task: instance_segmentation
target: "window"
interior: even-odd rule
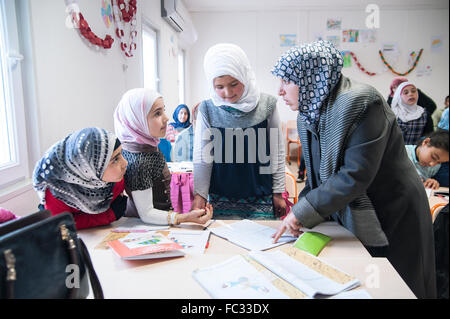
[[[143,67],[144,87],[158,91],[160,90],[159,84],[160,84],[158,64],[158,34],[156,30],[143,18],[142,29],[142,39],[143,61]]]
[[[179,98],[179,104],[185,104],[185,51],[180,49],[178,55],[178,78]]]
[[[25,178],[28,174],[28,161],[23,92],[20,61],[24,58],[19,52],[18,25],[15,6],[15,1],[0,0],[0,111],[0,187],[4,186]]]

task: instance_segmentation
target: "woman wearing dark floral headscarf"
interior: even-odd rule
[[[297,125],[307,169],[308,180],[298,202],[283,221],[274,237],[276,242],[286,229],[297,235],[301,227],[311,228],[326,220],[333,219],[354,233],[373,256],[387,257],[398,272],[418,298],[434,298],[436,294],[432,223],[426,194],[422,184],[406,153],[402,135],[393,113],[381,95],[371,86],[356,82],[342,75],[342,56],[329,42],[319,41],[292,48],[280,57],[272,72],[281,82],[279,93],[292,110],[298,110]]]

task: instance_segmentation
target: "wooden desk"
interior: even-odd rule
[[[121,224],[126,219],[124,218],[110,225],[87,230],[79,230],[79,234],[86,244],[90,252],[93,264],[98,275],[106,298],[189,299],[197,299],[210,298],[206,291],[191,276],[193,270],[217,264],[238,254],[248,254],[247,250],[211,234],[209,247],[202,256],[188,255],[181,257],[154,260],[126,261],[119,258],[110,250],[94,249],[112,229]],[[322,250],[319,257],[334,266],[356,277],[361,281],[362,287],[366,289],[373,298],[416,298],[386,258],[372,258],[362,244],[346,229],[334,222],[325,222],[313,229],[332,237],[332,241]],[[276,228],[280,221],[257,221],[259,223]],[[178,227],[189,229],[201,229],[198,225],[191,224]],[[372,287],[374,275],[379,275],[379,287]],[[216,223],[210,227],[221,226]],[[280,246],[272,249],[278,249],[284,246]]]

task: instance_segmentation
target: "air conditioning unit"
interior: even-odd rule
[[[192,45],[196,42],[198,37],[197,32],[191,18],[189,11],[185,7],[181,0],[161,0],[161,15],[175,31],[179,33],[179,47],[186,49]]]
[[[182,14],[183,9],[180,0],[161,0],[161,16],[178,32],[183,32],[186,27],[186,23],[185,19]]]

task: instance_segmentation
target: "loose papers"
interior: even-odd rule
[[[211,228],[212,233],[248,250],[264,250],[279,246],[289,242],[295,241],[297,238],[290,235],[285,235],[281,236],[277,243],[274,244],[271,236],[276,233],[276,229],[253,222],[249,220],[243,220],[229,224],[225,224],[220,227]]]

